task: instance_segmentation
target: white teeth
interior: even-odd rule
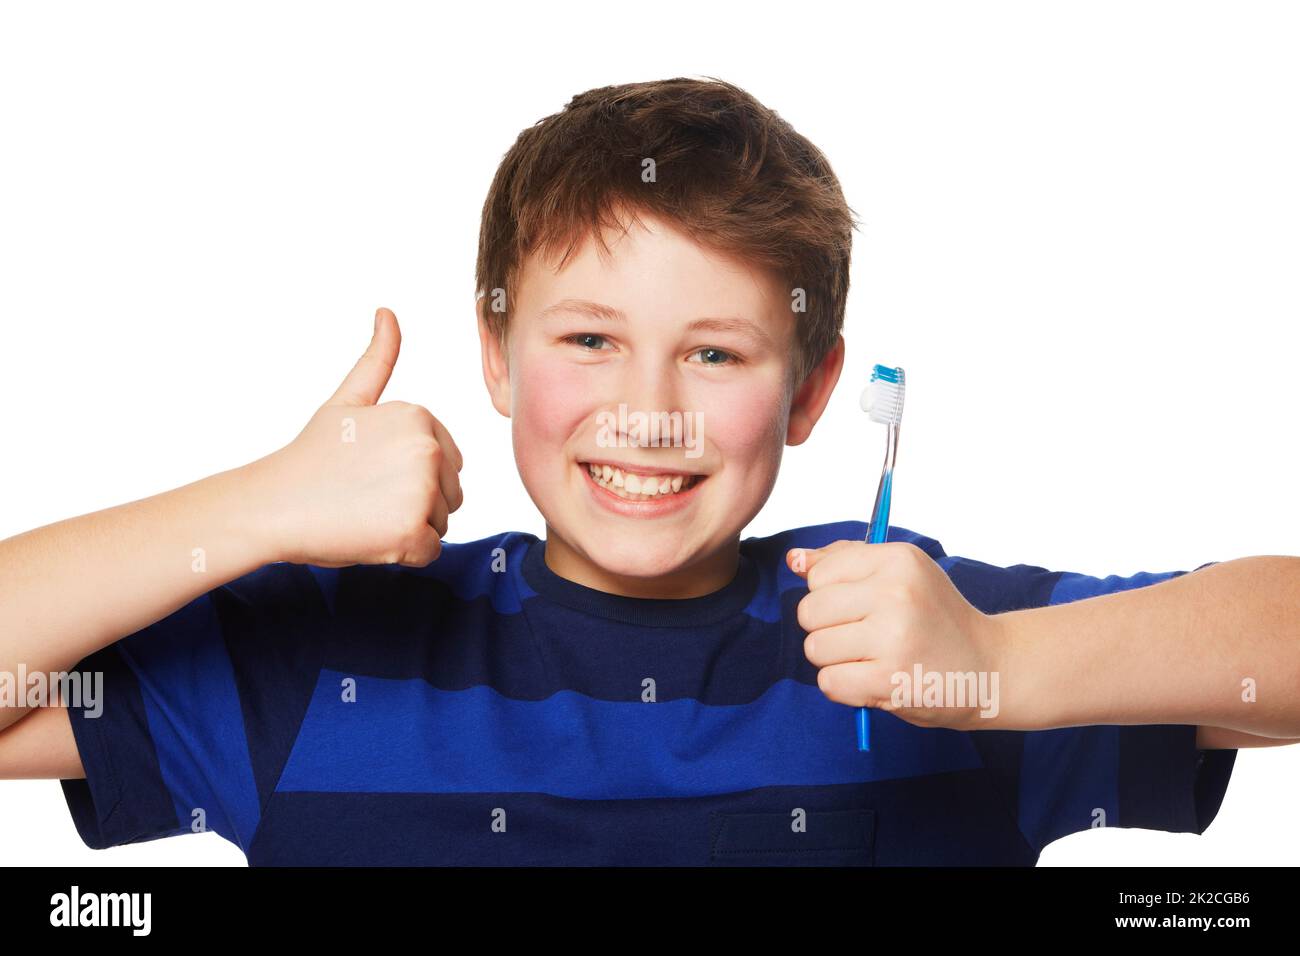
[[[588,470],[594,481],[622,497],[632,500],[647,500],[680,492],[683,487],[692,487],[691,477],[680,475],[645,476],[633,474],[625,474],[618,468],[607,465],[587,464]]]

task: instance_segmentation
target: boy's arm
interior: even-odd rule
[[[0,779],[82,779],[86,775],[72,726],[70,712],[66,706],[34,708],[22,719],[0,733]]]
[[[38,528],[0,542],[0,666],[10,674],[67,671],[89,654],[170,614],[198,596],[278,558],[266,532],[269,525],[260,509],[268,458],[158,495]],[[27,706],[0,707],[0,732],[28,712]]]
[[[1218,727],[1198,725],[1195,739],[1197,748],[1203,750],[1221,750],[1266,747],[1300,743],[1300,739],[1292,738],[1278,738],[1266,737]]]
[[[999,625],[1002,665],[1002,725],[1023,730],[1098,724],[1197,724],[1198,746],[1229,747],[1292,742],[1300,733],[1300,557],[1254,556],[1216,564],[1153,585],[1061,604],[1007,612],[989,617]],[[1251,744],[1242,735],[1264,738]]]
[[[795,548],[786,555],[792,571],[807,578],[809,593],[799,604],[799,622],[806,632],[805,655],[819,669],[818,684],[830,699],[850,705],[878,707],[916,724],[958,729],[1027,731],[1102,725],[1192,725],[1200,750],[1290,744],[1300,732],[1300,557],[1260,556],[1213,564],[1152,583],[1138,583],[1149,575],[1099,579],[1023,565],[1005,569],[958,557],[947,572],[924,550],[905,540],[872,545],[845,539],[817,549]],[[947,701],[936,706],[923,697],[896,699],[900,681],[923,663],[925,672],[963,676],[986,675],[993,697],[980,702]],[[1055,594],[1102,592],[1051,603]],[[949,575],[964,581],[964,594]]]
[[[272,561],[339,567],[360,563],[426,565],[439,554],[449,512],[461,506],[460,453],[440,422],[422,407],[400,402],[377,404],[398,356],[400,331],[390,310],[381,309],[369,348],[336,391],[291,444],[259,460],[153,497],[41,527],[0,542],[0,669],[14,675],[67,671],[91,653],[164,618],[204,594]],[[12,740],[7,729],[31,708],[0,706],[0,779],[31,776],[21,754],[31,751]],[[42,727],[60,727],[60,722],[48,718]]]

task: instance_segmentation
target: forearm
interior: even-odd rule
[[[1267,737],[1300,737],[1300,557],[1255,556],[1217,564],[1158,584],[1064,604],[994,615],[1000,627],[1002,725],[1029,729],[1098,724],[1186,723],[1224,728]]]
[[[165,617],[202,594],[274,560],[258,504],[267,458],[243,467],[227,471],[154,496],[34,529],[0,542],[0,668],[17,678],[20,664],[28,674],[68,670],[88,654]],[[27,712],[24,706],[1,706],[0,729],[11,724]]]

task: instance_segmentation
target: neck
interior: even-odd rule
[[[544,561],[548,568],[559,576],[573,582],[605,593],[634,598],[661,599],[684,599],[704,596],[720,590],[735,580],[739,566],[739,540],[732,540],[723,548],[699,560],[668,573],[649,578],[621,575],[609,571],[572,547],[548,525]]]

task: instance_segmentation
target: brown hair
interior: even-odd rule
[[[843,323],[849,280],[851,233],[857,221],[825,156],[785,120],[740,88],[717,79],[672,79],[597,88],[574,96],[563,110],[525,129],[501,161],[483,208],[475,282],[488,326],[503,341],[508,326],[514,282],[525,257],[534,251],[550,258],[563,247],[562,265],[587,236],[594,235],[606,252],[601,227],[618,227],[617,210],[645,211],[673,222],[696,242],[769,269],[805,294],[805,312],[796,315],[795,385],[799,385],[834,345]],[[491,310],[494,289],[504,290],[505,311]],[[655,182],[643,182],[643,161],[654,160]]]

